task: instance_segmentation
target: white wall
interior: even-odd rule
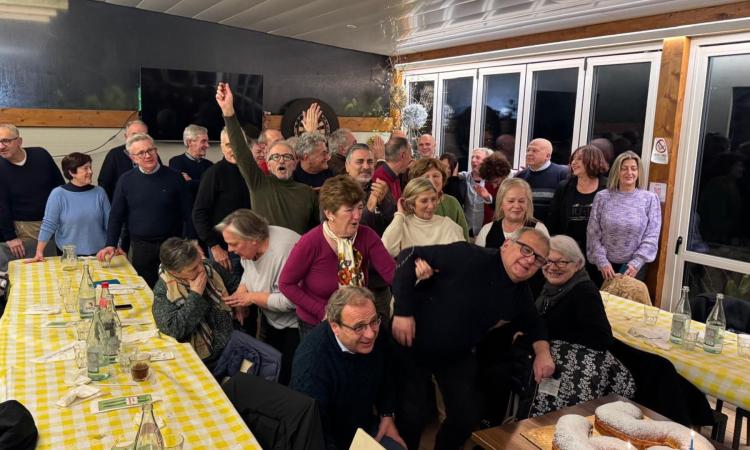
[[[107,152],[112,148],[124,144],[124,138],[121,130],[113,128],[48,128],[27,127],[19,128],[24,147],[42,147],[48,150],[58,165],[64,156],[73,152],[86,152],[92,157],[95,183]],[[157,146],[162,161],[167,164],[169,159],[184,152],[184,147],[181,143],[169,142],[158,142]],[[223,158],[218,144],[212,144],[207,153],[207,159],[215,162]],[[359,142],[366,142],[373,133],[365,132],[353,132]],[[389,133],[379,133],[384,140],[388,138]],[[112,136],[116,136],[111,141],[107,142]]]

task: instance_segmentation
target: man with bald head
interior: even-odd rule
[[[515,176],[527,181],[531,187],[533,196],[534,217],[544,222],[547,218],[550,205],[556,189],[560,183],[570,175],[568,166],[551,163],[551,157],[553,149],[551,142],[542,138],[538,138],[531,141],[528,145],[526,155],[526,168]]]
[[[309,186],[296,182],[292,178],[297,162],[295,151],[284,140],[277,140],[267,148],[267,159],[269,175],[263,173],[253,157],[250,149],[245,140],[233,106],[233,95],[227,83],[219,83],[216,94],[216,100],[222,111],[229,138],[229,142],[240,171],[250,191],[250,196],[254,211],[269,221],[269,224],[288,228],[302,235],[319,223],[319,217],[317,196]]]
[[[436,158],[436,145],[435,140],[433,136],[429,134],[424,134],[419,137],[418,143],[418,156],[420,159],[425,158]]]

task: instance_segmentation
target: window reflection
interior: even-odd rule
[[[538,71],[534,73],[532,95],[532,106],[529,141],[538,138],[545,138],[552,142],[553,148],[552,161],[559,164],[568,164],[570,156],[575,118],[577,88],[579,68],[574,68]]]
[[[434,94],[435,81],[418,81],[410,83],[410,94],[409,103],[418,103],[424,106],[428,114],[427,120],[422,128],[418,132],[419,135],[427,133],[428,134],[432,133]]]
[[[750,55],[730,55],[710,58],[702,122],[702,141],[699,145],[698,162],[696,167],[688,246],[689,250],[742,261],[750,262],[750,195],[750,173],[746,170],[750,149],[750,88],[746,74],[750,72]]]
[[[733,302],[735,298],[744,301],[750,301],[750,275],[739,273],[724,269],[688,262],[686,261],[683,278],[683,284],[690,287],[690,298],[703,294],[706,294],[712,297],[717,293],[723,293],[725,296],[725,302]],[[726,309],[729,303],[725,303],[725,313],[727,313],[727,317],[730,321],[732,317]]]
[[[620,154],[630,149],[641,156],[647,105],[651,62],[595,66],[594,71],[591,115],[589,127],[589,141],[601,148],[610,163]]]
[[[461,170],[468,166],[468,158],[472,107],[473,101],[473,77],[464,77],[444,80],[443,89],[442,123],[441,140],[442,152],[451,152],[457,157]]]
[[[491,149],[501,151],[512,164],[514,155],[518,107],[518,96],[520,77],[520,73],[509,73],[507,74],[497,74],[484,76],[483,122],[481,145]]]

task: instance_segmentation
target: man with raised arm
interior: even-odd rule
[[[269,224],[288,228],[302,235],[319,223],[319,216],[317,198],[314,192],[309,186],[296,182],[292,178],[297,161],[294,151],[285,141],[276,141],[268,148],[267,157],[269,175],[265,175],[258,166],[243,136],[241,127],[235,115],[232,91],[227,83],[220,83],[217,88],[216,99],[222,111],[231,146],[241,173],[250,191],[251,202],[254,211],[268,220]]]

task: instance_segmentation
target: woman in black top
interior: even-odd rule
[[[586,232],[592,204],[596,193],[606,188],[607,180],[605,175],[608,171],[609,167],[600,149],[591,145],[586,145],[578,148],[572,154],[570,158],[571,177],[560,183],[554,195],[548,216],[545,223],[551,235],[562,234],[572,237],[581,249],[586,249]],[[603,280],[600,271],[592,264],[586,264],[586,269],[595,285],[600,286]]]

